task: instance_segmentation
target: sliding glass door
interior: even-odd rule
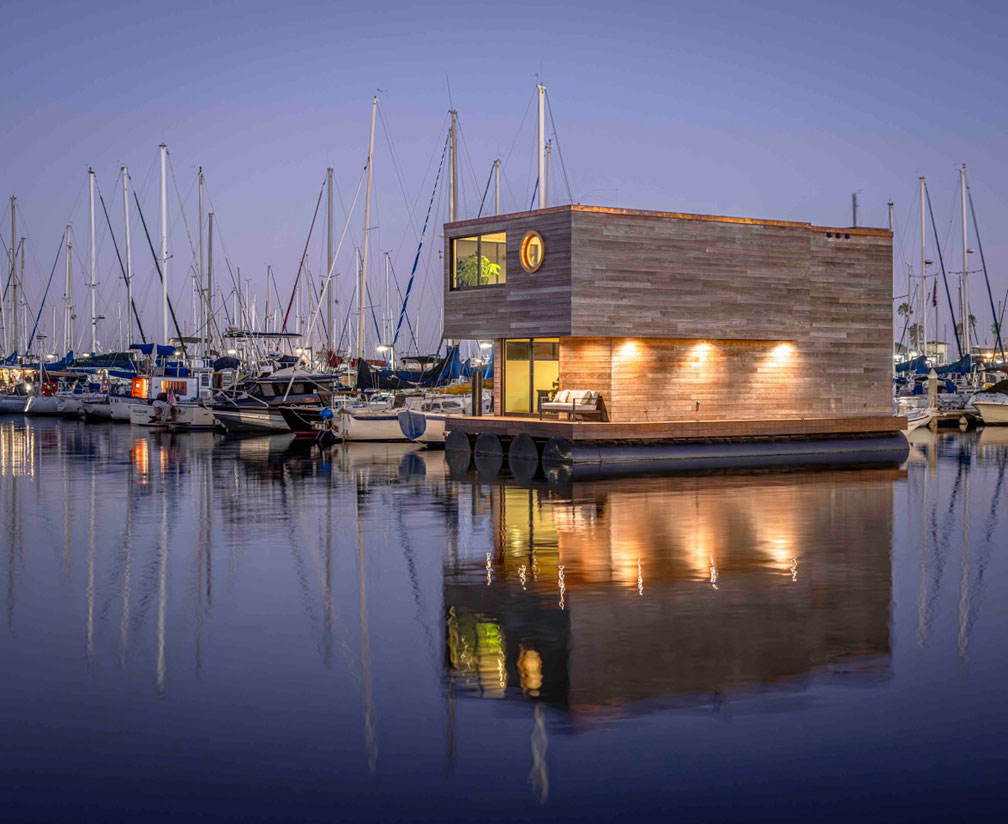
[[[559,375],[559,342],[557,338],[536,339],[532,338],[504,340],[503,410],[505,414],[529,414],[537,412],[539,398],[544,397],[556,389]]]

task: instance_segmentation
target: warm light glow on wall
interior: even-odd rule
[[[708,360],[712,352],[713,348],[711,344],[705,341],[701,341],[693,346],[691,350],[691,365],[696,368],[701,368]]]
[[[781,342],[772,349],[767,359],[767,366],[780,368],[788,365],[792,362],[795,352],[794,346],[788,342]]]
[[[614,361],[623,363],[638,360],[644,352],[643,348],[637,340],[633,339],[626,339],[616,347]]]

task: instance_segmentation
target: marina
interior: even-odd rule
[[[1008,12],[992,0],[947,4],[698,3],[317,3],[43,4],[9,0],[3,10],[0,202],[0,801],[4,821],[45,823],[618,822],[973,822],[1003,817],[1008,676],[1008,235],[1008,116],[999,79],[1008,76]]]

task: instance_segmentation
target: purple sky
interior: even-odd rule
[[[417,246],[396,166],[419,229],[443,141],[449,87],[463,127],[462,216],[474,216],[494,157],[504,157],[503,209],[527,209],[534,184],[534,110],[522,121],[539,73],[548,88],[573,199],[582,203],[850,224],[851,192],[861,191],[862,224],[885,226],[887,200],[896,202],[897,294],[905,292],[905,263],[918,257],[917,178],[927,175],[948,270],[959,269],[958,166],[966,162],[997,302],[1008,287],[1006,108],[1008,14],[1000,3],[709,3],[679,4],[626,2],[616,3],[124,3],[6,2],[2,10],[4,45],[0,52],[0,193],[17,195],[27,247],[28,298],[36,310],[65,222],[74,224],[77,332],[86,345],[87,167],[94,166],[120,243],[123,221],[118,166],[128,164],[152,233],[157,223],[157,145],[167,142],[191,227],[195,222],[195,169],[202,164],[228,259],[263,294],[266,264],[272,264],[286,301],[327,165],[333,166],[340,193],[349,202],[366,158],[370,98],[380,87],[383,117],[376,140],[372,298],[383,301],[382,253],[387,250],[404,285]],[[438,339],[440,274],[436,233],[446,216],[440,197],[417,276],[423,347]],[[124,293],[114,251],[100,217],[99,301],[105,337],[116,335],[116,306]],[[170,181],[172,294],[191,327],[188,244]],[[132,218],[137,289],[148,330],[160,329],[155,276],[138,218]],[[343,302],[351,292],[352,245],[361,241],[363,213],[355,214],[339,265]],[[971,279],[971,298],[981,334],[989,336],[990,316],[982,275]],[[323,249],[319,231],[309,249],[312,271],[317,273]],[[217,282],[229,291],[231,284],[218,249]],[[9,244],[9,214],[1,204],[0,236]],[[552,187],[558,203],[569,197],[558,173]],[[61,298],[62,262],[48,300]]]

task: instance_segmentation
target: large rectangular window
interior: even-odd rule
[[[547,339],[513,339],[504,341],[504,387],[503,410],[505,414],[528,414],[537,412],[540,398],[544,399],[557,388],[559,373],[559,342],[557,338]]]
[[[451,290],[500,285],[506,283],[506,232],[488,234],[452,239],[452,269]]]

